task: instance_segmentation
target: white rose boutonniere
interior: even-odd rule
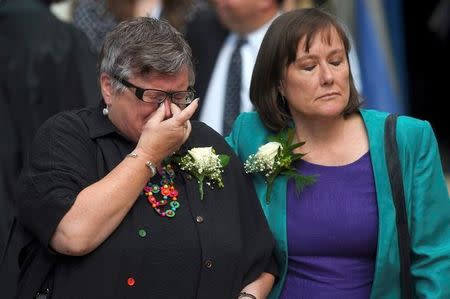
[[[228,165],[230,157],[228,155],[216,154],[213,147],[199,147],[197,148],[191,148],[185,156],[174,156],[173,159],[179,166],[181,170],[188,172],[198,180],[201,199],[203,199],[203,183],[205,182],[209,187],[213,188],[213,184],[217,185],[220,189],[224,187],[222,179],[222,174],[226,165]]]
[[[297,191],[300,192],[304,186],[310,185],[315,182],[315,176],[306,176],[300,175],[292,165],[294,161],[301,159],[305,155],[300,153],[294,153],[293,150],[303,145],[303,142],[292,144],[295,133],[292,127],[281,131],[276,135],[267,137],[269,142],[259,147],[258,151],[254,154],[250,155],[244,164],[245,173],[262,173],[267,184],[266,202],[270,204],[270,195],[275,178],[279,175],[284,175],[295,180]]]
[[[258,151],[253,157],[249,157],[249,160],[252,159],[252,163],[246,163],[246,170],[249,170],[255,166],[262,171],[266,171],[267,169],[267,174],[274,170],[275,158],[279,151],[283,149],[281,143],[273,141],[274,142],[269,142],[259,147]],[[254,171],[249,171],[252,172]]]

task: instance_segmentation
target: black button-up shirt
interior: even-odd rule
[[[276,272],[272,253],[274,242],[250,180],[244,173],[240,162],[220,135],[202,123],[193,122],[191,135],[181,151],[185,151],[194,147],[213,146],[217,153],[230,155],[231,159],[223,174],[224,188],[211,189],[204,185],[204,200],[200,199],[198,181],[176,168],[175,185],[179,192],[178,201],[180,205],[174,218],[161,217],[152,209],[144,195],[140,196],[117,229],[94,251],[86,256],[78,257],[56,255],[50,256],[55,262],[53,298],[234,298],[243,287],[254,280],[264,271]],[[102,178],[132,151],[136,145],[120,135],[110,121],[101,114],[101,107],[62,113],[48,120],[39,131],[33,145],[30,159],[21,178],[21,193],[19,199],[19,219],[39,242],[40,246],[47,247],[60,220],[71,207],[78,193],[85,188]],[[156,175],[151,181],[159,185],[160,176]]]

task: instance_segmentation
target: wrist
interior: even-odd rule
[[[159,159],[158,155],[154,153],[155,152],[151,150],[149,151],[144,149],[144,148],[138,146],[130,153],[136,153],[139,158],[146,161],[150,160],[151,161],[156,165],[159,165],[160,163],[163,159]]]
[[[157,167],[155,163],[150,160],[143,159],[140,159],[144,161],[145,160],[144,165],[149,169],[151,177],[155,176],[157,172]],[[136,151],[134,151],[130,153],[126,156],[132,158],[139,159],[140,156],[139,155]]]
[[[240,299],[245,299],[243,298],[252,299],[256,299],[258,298],[254,295],[250,293],[244,292],[240,292],[237,298]]]

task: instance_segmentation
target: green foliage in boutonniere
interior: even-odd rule
[[[303,142],[292,144],[295,133],[294,129],[290,128],[287,128],[280,131],[277,135],[268,136],[268,143],[261,146],[255,154],[250,155],[244,164],[244,166],[246,173],[262,173],[267,184],[266,202],[270,204],[270,196],[275,178],[280,174],[288,177],[288,179],[294,179],[295,181],[297,192],[301,192],[305,186],[313,184],[315,181],[315,176],[306,176],[300,175],[292,165],[294,161],[301,159],[306,154],[298,153],[293,153],[294,149],[301,147],[305,142]]]
[[[199,187],[201,199],[203,199],[203,185],[204,181],[211,189],[215,185],[220,188],[224,187],[222,179],[222,175],[224,168],[228,165],[230,158],[228,155],[216,154],[213,147],[200,147],[194,148],[188,151],[186,155],[182,156],[176,154],[171,158],[181,169],[189,173],[196,178],[199,184]]]

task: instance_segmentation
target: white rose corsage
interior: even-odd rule
[[[292,144],[294,137],[295,131],[291,128],[281,130],[279,134],[267,137],[269,142],[259,147],[257,153],[250,155],[244,164],[244,168],[247,174],[256,173],[260,173],[263,175],[267,185],[266,202],[270,204],[270,195],[275,178],[279,175],[285,175],[290,179],[294,179],[297,188],[297,192],[301,192],[304,187],[315,182],[315,176],[306,176],[300,175],[296,169],[292,166],[293,162],[302,158],[304,154],[298,153],[294,153],[293,150],[303,145],[306,142],[303,142]]]
[[[197,147],[189,150],[185,156],[174,156],[173,159],[175,163],[177,163],[181,170],[188,172],[198,180],[201,199],[203,199],[203,185],[204,181],[211,189],[215,185],[220,188],[224,187],[222,179],[222,174],[230,159],[229,155],[216,154],[215,150],[211,147]]]

